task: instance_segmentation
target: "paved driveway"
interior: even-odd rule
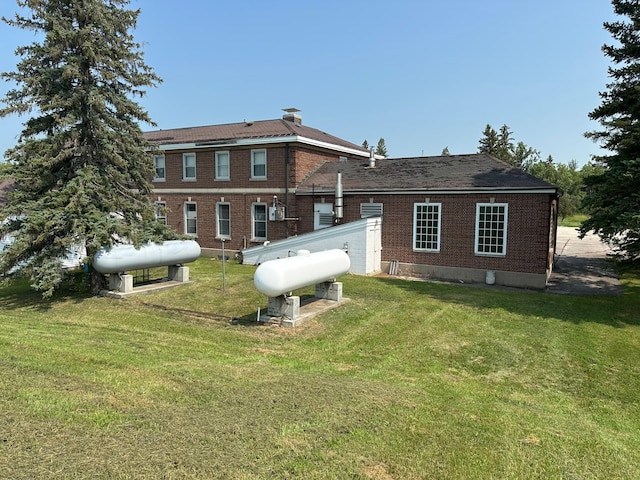
[[[610,248],[600,240],[598,236],[589,233],[584,239],[579,239],[577,229],[569,227],[558,227],[556,260],[553,272],[548,282],[547,291],[553,293],[558,293],[584,295],[592,294],[605,295],[616,295],[621,293],[622,289],[615,271],[606,260],[606,255],[610,252]]]

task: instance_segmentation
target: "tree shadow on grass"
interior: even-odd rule
[[[462,285],[450,283],[425,281],[421,279],[404,279],[389,277],[376,277],[381,282],[411,293],[428,295],[437,300],[455,303],[475,308],[490,310],[504,310],[517,315],[551,318],[574,323],[590,322],[604,324],[617,328],[623,328],[630,325],[640,325],[640,280],[636,274],[636,281],[624,282],[621,295],[561,295],[544,292],[478,284]]]
[[[51,298],[43,298],[42,294],[31,287],[28,278],[19,278],[5,279],[0,281],[0,312],[23,309],[31,309],[39,312],[48,311],[58,304],[71,301],[75,303],[80,303],[92,296],[89,291],[87,285],[84,285],[82,273],[74,273],[65,278],[59,290],[54,293]]]

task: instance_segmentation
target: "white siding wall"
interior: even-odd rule
[[[346,250],[351,260],[351,266],[350,273],[363,274],[371,274],[381,271],[380,253],[381,239],[381,228],[382,218],[368,218],[328,228],[286,239],[271,242],[264,246],[258,246],[242,250],[243,264],[258,265],[266,261],[295,255],[298,250],[305,249],[311,252],[323,251],[336,248]]]

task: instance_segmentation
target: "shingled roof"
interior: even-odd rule
[[[334,192],[337,173],[342,172],[342,184],[344,193],[371,192],[375,191],[386,192],[488,190],[522,189],[529,190],[558,188],[494,157],[486,154],[460,155],[404,158],[377,160],[374,168],[370,167],[368,162],[351,161],[336,163],[325,163],[305,179],[297,189],[298,194]]]
[[[233,143],[243,140],[255,140],[255,144],[265,139],[272,139],[298,137],[301,141],[308,140],[351,150],[364,156],[369,155],[368,151],[362,147],[314,128],[302,125],[300,121],[288,120],[284,119],[277,119],[225,124],[152,131],[144,133],[145,138],[157,146],[183,144],[194,144],[199,145]]]

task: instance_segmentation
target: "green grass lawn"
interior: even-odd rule
[[[589,218],[589,216],[584,214],[575,214],[575,215],[564,217],[559,219],[558,224],[559,226],[574,227],[580,227],[583,222]]]
[[[640,478],[640,275],[624,275],[624,294],[618,297],[557,295],[493,288],[429,283],[382,277],[343,276],[344,292],[351,302],[293,329],[255,323],[257,308],[266,308],[266,298],[253,289],[253,267],[227,263],[226,292],[222,292],[221,262],[203,258],[190,266],[193,283],[170,290],[123,300],[68,295],[45,303],[24,284],[0,287],[0,479],[92,478],[235,479],[292,478],[319,479],[461,479],[492,478],[623,479]]]

